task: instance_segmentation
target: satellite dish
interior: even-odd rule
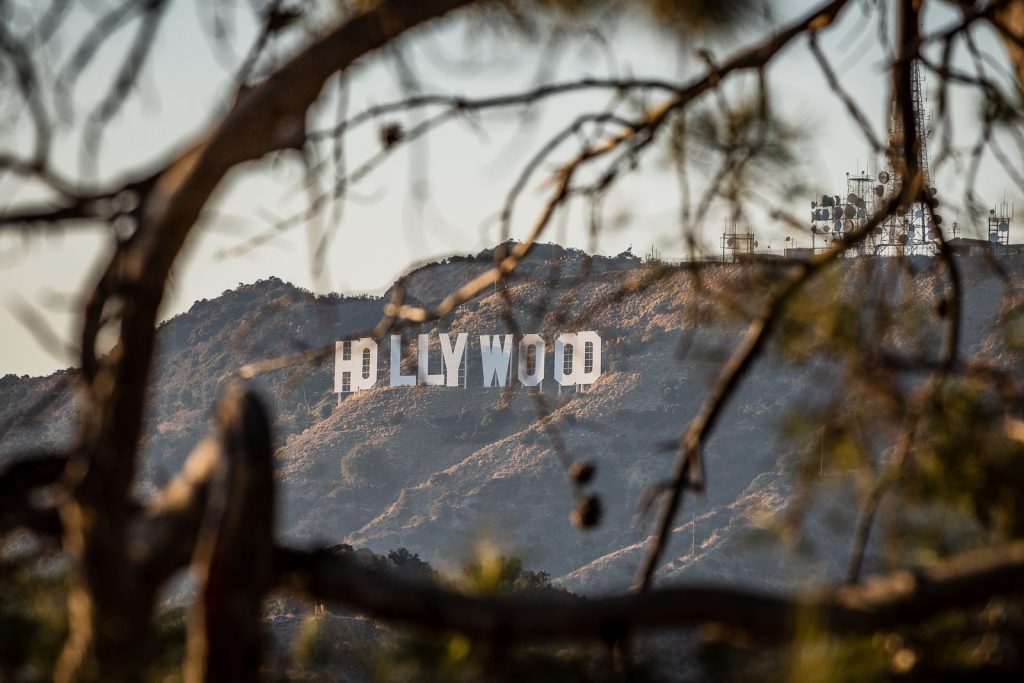
[[[786,235],[785,240],[787,242],[791,241],[791,237]]]
[[[758,241],[755,240],[753,243],[753,245],[755,248],[758,247]]]
[[[817,226],[813,225],[811,227],[811,232],[813,233],[817,233],[818,231],[818,230]]]
[[[859,199],[858,195],[854,193],[850,193],[847,198],[849,204],[856,204],[860,200]]]
[[[889,174],[885,171],[881,171],[878,175],[878,179],[880,183],[884,184],[888,182],[889,178]]]
[[[942,221],[942,217],[939,215],[934,215],[933,217],[933,221],[934,225],[941,225]]]
[[[848,219],[844,222],[844,230],[848,232],[851,232],[854,228],[854,224],[852,220]]]
[[[817,207],[817,201],[813,200],[811,202],[811,207],[812,209],[816,207]]]
[[[908,240],[908,238],[906,234],[902,234],[898,236],[897,241],[899,244],[903,245],[907,244]]]
[[[996,212],[994,208],[992,209],[990,209],[990,215],[995,215]]]
[[[1001,231],[1008,231],[1009,226],[1007,221],[1003,221],[998,224],[998,229]]]
[[[990,232],[989,237],[990,242],[998,242],[999,238],[997,233],[991,233]]]
[[[841,197],[837,195],[836,195],[834,196],[833,197],[834,205],[838,206],[841,205],[842,201],[841,202]]]
[[[874,189],[874,193],[878,196],[882,196],[884,193],[884,186],[880,184],[876,185]]]
[[[832,199],[830,196],[826,195],[822,195],[821,200],[821,205],[826,207],[831,205],[832,203]]]
[[[915,217],[918,218],[923,218],[924,216],[924,211],[920,209],[915,212]]]
[[[857,209],[853,205],[847,204],[844,212],[846,218],[852,218],[856,217]]]
[[[727,243],[728,246],[730,247],[734,246],[735,241],[734,238],[728,238]]]
[[[933,231],[928,231],[927,235],[928,239],[933,240],[937,239],[936,238],[936,233]]]
[[[859,208],[857,212],[857,217],[861,219],[867,218],[866,217],[866,209],[864,208]]]
[[[934,187],[930,187],[928,191],[931,196],[933,196],[937,195],[937,188],[933,186]]]

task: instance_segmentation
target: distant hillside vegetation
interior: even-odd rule
[[[626,586],[636,566],[651,520],[638,516],[638,502],[669,473],[674,439],[696,411],[726,354],[735,346],[749,312],[781,264],[706,264],[669,268],[644,264],[630,253],[607,259],[541,244],[503,292],[489,289],[438,323],[404,331],[408,340],[419,332],[468,332],[470,337],[469,388],[387,386],[389,342],[380,344],[380,380],[374,389],[339,399],[333,392],[333,360],[275,370],[252,379],[274,413],[282,501],[279,533],[297,543],[346,543],[382,552],[402,546],[439,567],[470,557],[474,542],[490,538],[575,591],[594,591]],[[792,469],[807,458],[807,445],[791,418],[842,408],[842,372],[824,356],[795,351],[785,332],[753,371],[729,407],[706,451],[709,490],[703,499],[687,499],[662,575],[671,578],[704,576],[775,585],[837,576],[854,521],[842,494],[809,515],[807,542],[796,553],[764,541],[765,520],[786,509],[792,496]],[[190,310],[161,324],[139,494],[168,481],[203,434],[219,393],[237,368],[255,361],[322,347],[377,324],[387,297],[318,296],[272,277],[194,304]],[[570,458],[595,464],[594,489],[604,505],[603,521],[594,532],[580,532],[569,521],[573,500],[549,433],[537,421],[537,398],[533,390],[481,388],[476,335],[510,332],[505,301],[510,301],[516,329],[552,339],[558,332],[594,329],[604,340],[603,377],[586,392],[558,391],[547,379],[542,394]],[[73,370],[41,378],[7,376],[0,380],[0,452],[5,456],[43,447],[60,447],[74,435]],[[997,320],[1002,282],[981,260],[963,262],[967,314],[962,350],[999,360],[1002,350]],[[492,251],[420,267],[406,278],[407,301],[432,303],[494,263]],[[883,282],[896,263],[851,261],[815,283],[807,303],[828,310],[865,291],[864,282]],[[915,293],[934,286],[936,276],[923,260],[912,281],[902,283],[896,296],[904,314],[922,313]],[[1019,288],[1024,270],[1018,261],[1003,263]],[[917,342],[937,335],[937,328],[926,324],[914,329]]]

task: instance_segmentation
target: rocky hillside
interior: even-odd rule
[[[745,318],[770,284],[779,264],[713,264],[665,269],[644,265],[628,254],[609,260],[544,246],[504,291],[488,290],[435,325],[405,331],[409,341],[419,332],[470,333],[468,387],[388,387],[388,341],[380,344],[380,380],[375,388],[340,399],[333,392],[333,359],[261,374],[253,380],[274,412],[281,497],[280,534],[294,543],[346,543],[383,552],[403,545],[440,568],[462,563],[480,539],[492,540],[577,591],[601,591],[627,586],[638,562],[651,519],[638,514],[638,503],[671,471],[672,442],[698,408],[723,359],[742,334]],[[712,578],[774,584],[834,577],[842,566],[852,525],[848,480],[838,475],[808,518],[806,543],[794,548],[765,540],[769,521],[792,504],[794,467],[813,456],[792,421],[841,407],[843,369],[827,356],[798,349],[784,336],[754,368],[727,410],[705,452],[709,489],[702,499],[687,498],[662,575],[667,579]],[[273,278],[221,294],[162,324],[147,430],[140,496],[167,481],[205,431],[210,409],[231,373],[245,363],[324,346],[377,323],[385,298],[318,297]],[[921,294],[936,289],[938,279],[927,262],[915,263],[916,276],[899,275],[895,262],[851,262],[817,281],[805,305],[834,311],[856,296],[890,297],[902,315],[921,317],[895,345],[930,344],[938,335]],[[73,371],[42,378],[6,377],[0,381],[0,457],[68,440],[74,427]],[[506,390],[482,387],[477,335],[514,331],[540,333],[547,341],[548,378],[539,391],[516,386]],[[1007,262],[1008,285],[981,260],[963,262],[967,298],[964,353],[1000,356],[998,317],[1003,287],[1021,291],[1024,266]],[[550,377],[553,341],[559,332],[594,329],[603,337],[603,375],[586,391],[561,391]],[[490,252],[427,266],[412,273],[405,284],[410,301],[434,302],[493,262]],[[593,489],[604,505],[601,525],[585,533],[570,524],[573,497],[552,438],[563,440],[569,458],[597,465]],[[537,420],[540,397],[550,415],[547,429]],[[440,350],[432,348],[432,364],[440,364]]]

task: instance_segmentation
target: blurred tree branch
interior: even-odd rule
[[[763,640],[791,640],[802,621],[808,620],[824,631],[839,634],[877,630],[918,623],[949,610],[966,607],[999,596],[1019,595],[1024,577],[1024,544],[1019,543],[963,556],[916,571],[902,570],[888,576],[873,577],[859,585],[789,597],[757,591],[706,585],[683,588],[663,588],[608,597],[556,601],[470,596],[437,586],[413,583],[368,569],[353,559],[319,551],[278,550],[277,567],[280,585],[384,619],[432,630],[450,630],[490,641],[532,641],[583,638],[614,640],[642,630],[718,624]]]
[[[200,580],[200,596],[190,623],[186,675],[189,681],[251,680],[260,670],[259,605],[271,587],[284,586],[385,619],[497,641],[568,637],[618,640],[639,629],[717,623],[763,638],[792,638],[805,617],[836,633],[867,631],[918,621],[1020,590],[1024,577],[1024,547],[1017,543],[824,592],[786,597],[726,588],[649,589],[663,558],[685,492],[707,486],[701,452],[722,413],[809,282],[899,208],[921,201],[932,214],[938,204],[928,191],[921,165],[922,137],[913,112],[912,68],[927,40],[946,47],[946,59],[934,69],[947,80],[971,83],[995,98],[999,91],[976,62],[977,74],[962,74],[948,65],[954,39],[983,17],[995,25],[1023,83],[1024,1],[1011,0],[964,13],[962,23],[936,38],[919,34],[920,1],[901,0],[890,88],[902,135],[881,143],[837,78],[817,39],[853,2],[830,1],[720,62],[704,52],[702,73],[688,82],[592,77],[486,98],[418,94],[365,110],[326,130],[307,131],[308,114],[330,78],[373,51],[387,48],[408,30],[474,3],[470,0],[381,0],[345,6],[351,10],[261,81],[250,82],[269,39],[301,16],[272,2],[235,83],[236,99],[227,113],[188,149],[131,180],[82,190],[50,167],[52,125],[25,42],[0,25],[0,52],[9,61],[36,135],[31,155],[0,154],[0,169],[44,184],[56,197],[45,204],[16,204],[0,216],[0,227],[30,233],[69,222],[130,223],[84,309],[81,386],[84,402],[78,441],[68,454],[19,459],[0,473],[0,533],[23,527],[44,536],[60,535],[74,572],[69,606],[71,631],[57,670],[58,681],[135,681],[147,657],[157,591],[174,573],[190,563]],[[529,106],[552,96],[591,90],[665,92],[664,100],[626,117],[613,107],[576,116],[547,140],[523,167],[500,211],[503,234],[511,234],[512,210],[528,181],[570,140],[579,139],[578,148],[549,175],[548,195],[523,242],[496,252],[495,264],[431,306],[407,301],[402,281],[371,334],[375,336],[443,318],[493,285],[504,285],[570,202],[581,197],[597,203],[703,95],[714,94],[724,115],[732,113],[721,85],[732,75],[753,71],[759,82],[757,105],[742,122],[765,123],[770,112],[765,70],[788,46],[804,36],[827,82],[875,150],[884,149],[904,184],[864,225],[846,232],[825,251],[782,269],[752,309],[743,337],[722,367],[698,412],[680,433],[670,477],[650,496],[662,504],[631,594],[583,601],[545,602],[467,596],[441,587],[408,583],[327,553],[274,547],[272,441],[266,412],[252,393],[236,385],[224,397],[209,437],[196,447],[178,478],[141,507],[132,497],[154,351],[157,317],[173,265],[211,198],[232,170],[272,154],[297,152],[394,113],[441,109],[410,131],[392,124],[382,129],[383,149],[314,197],[303,214],[274,226],[268,235],[309,219],[402,145],[425,135],[443,122],[489,109]],[[948,375],[960,371],[996,379],[1004,389],[1016,383],[958,360],[962,289],[956,262],[942,230],[936,226],[938,257],[944,267],[943,335],[938,359],[911,365],[930,372],[906,411],[894,461],[865,498],[850,558],[849,581],[856,583],[878,502],[915,453],[916,438]],[[141,16],[128,54],[92,117],[87,140],[97,145],[101,127],[118,112],[137,80],[167,2],[115,3],[81,40],[60,80],[59,107],[113,29]],[[737,198],[741,165],[729,154],[752,142],[731,129],[717,148],[724,158],[698,210],[699,220],[717,196]],[[240,369],[244,377],[328,354],[326,349],[305,349],[294,356],[274,358]],[[612,301],[648,286],[664,273],[655,269],[643,282],[621,288]],[[974,162],[991,140],[994,116],[986,119]],[[56,3],[39,25],[46,34],[63,12]],[[117,341],[108,354],[100,341],[106,332]],[[903,397],[889,387],[891,405]]]

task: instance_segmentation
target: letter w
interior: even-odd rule
[[[483,375],[483,387],[493,386],[496,378],[498,387],[505,387],[509,376],[513,343],[513,335],[480,335],[480,345]]]

